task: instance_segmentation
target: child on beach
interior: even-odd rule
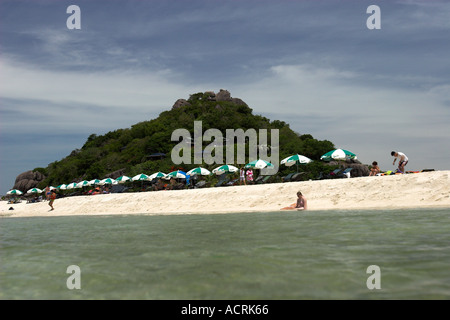
[[[54,189],[52,190],[51,191],[49,205],[51,208],[50,212],[51,211],[54,210],[53,204],[56,198],[56,192]]]
[[[303,196],[301,192],[300,191],[296,193],[298,198],[296,203],[294,203],[290,206],[279,209],[281,210],[295,210],[293,209],[302,210],[307,210],[307,199]]]
[[[244,185],[246,185],[245,175],[245,171],[243,167],[241,167],[240,170],[240,185],[241,185],[243,181]]]
[[[247,181],[250,183],[253,183],[253,173],[252,169],[248,169],[246,173],[247,177]]]
[[[379,173],[380,173],[380,167],[379,169],[378,164],[375,160],[372,164],[372,169],[371,167],[369,176],[374,176]]]

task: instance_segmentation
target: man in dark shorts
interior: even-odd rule
[[[391,155],[395,157],[393,163],[394,166],[397,159],[398,158],[399,160],[398,169],[401,173],[405,173],[405,167],[408,162],[408,158],[404,153],[400,152],[393,151],[392,150]]]

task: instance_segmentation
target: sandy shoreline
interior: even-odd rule
[[[50,212],[48,202],[9,204],[5,201],[0,201],[0,216],[9,217],[92,215],[139,214],[157,215],[164,214],[176,214],[258,212],[279,211],[281,207],[288,206],[296,201],[296,192],[301,190],[308,200],[309,210],[358,209],[387,209],[427,207],[432,208],[450,208],[450,171],[435,171],[403,175],[354,178],[269,184],[245,186],[222,187],[188,190],[183,190],[99,195],[68,197],[56,200],[54,205],[55,210]],[[15,210],[8,210],[11,206]]]

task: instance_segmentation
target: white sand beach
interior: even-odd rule
[[[416,208],[422,207],[433,208],[443,207],[450,208],[450,171],[434,171],[402,175],[369,177],[269,184],[166,191],[94,195],[90,196],[79,196],[57,199],[54,204],[55,210],[50,212],[48,202],[8,204],[5,200],[0,202],[0,216],[17,217],[48,216],[135,214],[159,215],[164,214],[179,214],[257,212],[277,211],[295,202],[297,191],[301,191],[308,201],[308,211],[321,210],[346,209],[383,209]]]

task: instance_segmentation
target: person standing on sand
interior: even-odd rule
[[[283,208],[279,209],[282,210],[295,210],[293,209],[302,210],[307,210],[307,199],[303,196],[301,192],[300,191],[296,193],[298,198],[296,203],[294,203],[290,206]]]
[[[394,166],[397,159],[397,158],[399,159],[398,168],[401,173],[405,173],[405,167],[408,162],[408,158],[404,153],[400,152],[392,151],[390,155],[395,157],[393,163]]]
[[[248,169],[246,173],[247,179],[247,180],[250,184],[253,183],[253,172],[251,168],[249,169]]]
[[[50,199],[50,194],[51,194],[49,186],[46,186],[45,191],[46,200],[49,201]]]
[[[53,204],[56,198],[56,192],[54,189],[52,190],[51,191],[49,205],[51,208],[50,212],[51,211],[54,210]]]
[[[240,183],[239,183],[241,186],[243,181],[244,185],[246,185],[245,172],[244,168],[242,166],[240,169]]]

